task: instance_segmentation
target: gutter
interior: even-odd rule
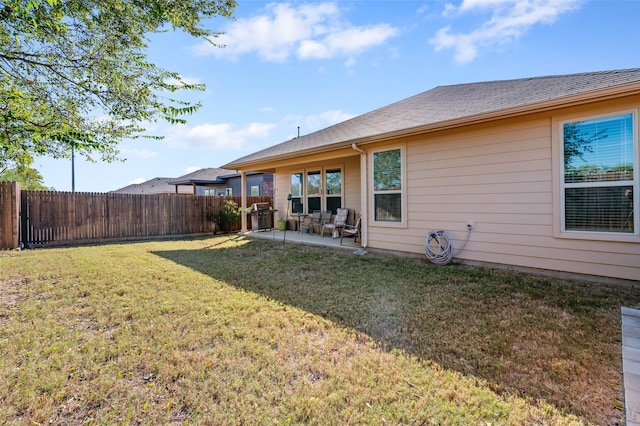
[[[356,143],[352,143],[351,145],[352,149],[364,155],[366,155],[366,151],[365,151],[358,147]]]

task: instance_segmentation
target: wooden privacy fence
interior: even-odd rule
[[[16,184],[0,186],[0,216],[2,248],[16,248],[15,240],[9,242],[7,236],[11,228],[17,235],[19,226],[19,243],[26,247],[64,245],[85,242],[97,242],[147,238],[151,237],[210,234],[217,230],[215,220],[220,214],[228,200],[241,205],[241,197],[223,197],[168,194],[152,194],[82,193],[39,191],[21,191]],[[247,203],[266,202],[271,203],[271,197],[247,197]],[[228,225],[227,231],[241,230],[241,218]],[[6,208],[16,211],[18,219],[9,220],[5,216],[17,216],[6,212]],[[17,196],[5,204],[5,199],[10,198],[12,187]]]
[[[0,181],[0,249],[9,248],[16,248],[19,244],[19,216],[20,194],[20,186],[13,182]]]

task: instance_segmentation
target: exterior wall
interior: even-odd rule
[[[247,175],[247,181],[246,190],[247,195],[251,195],[251,186],[259,186],[260,196],[268,196],[272,195],[272,176],[269,174],[260,174],[258,175]]]
[[[557,144],[557,120],[570,114],[588,115],[616,112],[631,108],[640,109],[640,98],[634,98],[621,103],[603,103],[596,107],[581,107],[492,123],[389,142],[389,146],[403,143],[406,150],[406,177],[407,219],[406,226],[381,226],[368,221],[368,247],[423,254],[428,231],[444,229],[451,236],[455,254],[467,237],[467,223],[474,225],[469,241],[457,258],[469,261],[482,262],[633,280],[640,280],[640,236],[577,238],[559,237],[553,233],[560,222],[559,172],[562,162]]]
[[[232,192],[232,194],[237,195],[241,195],[241,177],[240,176],[236,177],[228,178],[227,181],[225,189],[226,192],[226,188],[231,188]],[[247,176],[247,184],[250,188],[248,181],[249,183],[249,178],[254,176]],[[250,191],[248,194],[250,195]]]
[[[207,195],[226,196],[228,187],[232,189],[232,196],[241,196],[241,176],[234,176],[227,179],[225,183],[205,186],[196,186],[197,195]],[[256,196],[271,196],[273,189],[273,176],[268,172],[267,174],[252,174],[247,176],[246,195],[251,197],[251,186],[259,186],[259,194]],[[192,191],[193,191],[191,186],[187,186],[191,195]]]
[[[247,196],[251,196],[251,186],[259,186],[259,192],[258,196],[271,196],[273,191],[273,178],[271,174],[267,173],[268,174],[255,174],[247,175],[246,180],[246,192]],[[232,194],[239,196],[241,195],[241,176],[227,178],[227,182],[224,186],[225,192],[227,187],[232,189]]]
[[[316,170],[324,168],[328,168],[341,167],[343,172],[343,207],[351,209],[355,213],[362,212],[360,190],[361,186],[360,171],[360,158],[359,154],[354,155],[352,150],[350,156],[336,159],[314,159],[314,157],[307,157],[301,158],[301,162],[295,165],[289,165],[277,167],[274,176],[274,201],[275,207],[278,211],[277,218],[285,218],[287,211],[287,196],[290,192],[290,173],[303,172],[309,170]]]

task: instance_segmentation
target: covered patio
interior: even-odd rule
[[[328,235],[322,237],[318,234],[301,233],[293,230],[281,231],[274,229],[263,231],[249,231],[241,234],[249,238],[264,239],[272,240],[276,242],[287,244],[301,244],[316,245],[339,248],[347,250],[362,250],[359,239],[355,243],[353,237],[345,237],[342,242],[342,246],[340,243],[340,238],[333,238]]]

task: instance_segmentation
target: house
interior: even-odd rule
[[[174,178],[160,177],[155,177],[139,184],[132,184],[122,188],[112,191],[113,193],[130,194],[172,194],[176,193],[176,187],[168,182]],[[191,194],[191,188],[181,188],[179,193]]]
[[[468,263],[576,274],[595,279],[640,280],[640,209],[639,184],[640,158],[638,140],[640,101],[640,68],[441,86],[332,126],[258,151],[222,166],[242,173],[257,171],[274,174],[274,208],[285,212],[291,193],[291,203],[304,212],[345,207],[362,214],[362,247],[422,254],[426,243],[431,230],[446,230],[454,250],[465,247],[455,258]]]
[[[268,197],[273,195],[273,176],[271,173],[253,172],[248,172],[246,175],[246,196],[264,196]],[[241,195],[242,181],[242,177],[240,173],[227,174],[218,178],[225,181],[225,195]]]
[[[193,195],[218,195],[237,196],[241,195],[242,182],[240,174],[232,170],[228,170],[220,168],[204,168],[169,181],[169,185],[175,185],[175,193],[182,192],[182,188],[188,187]],[[273,192],[273,176],[269,173],[254,172],[247,174],[246,190],[246,195],[259,196],[271,196]]]

